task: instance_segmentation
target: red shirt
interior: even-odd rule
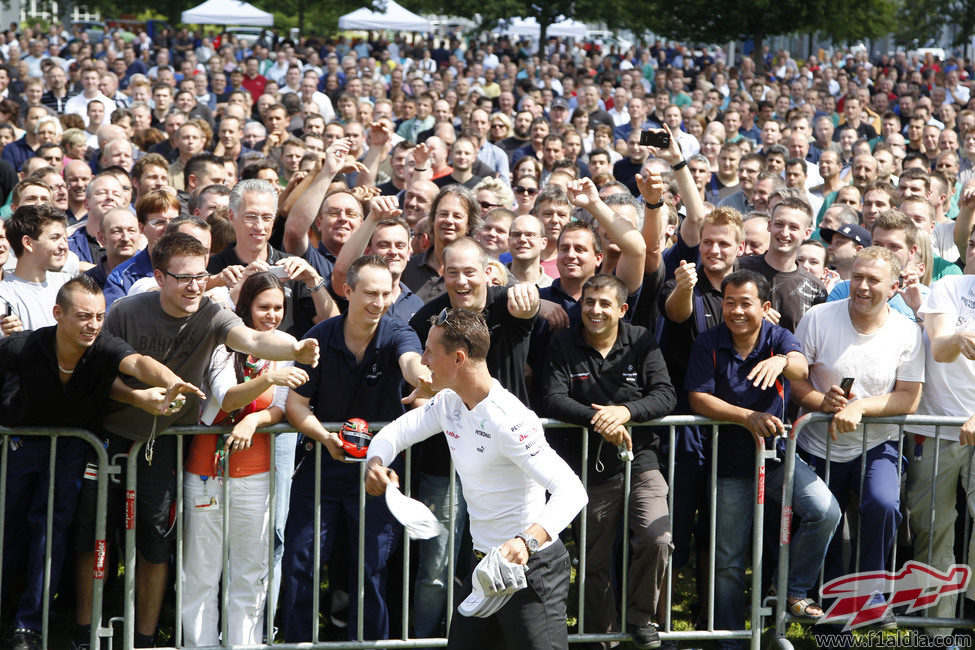
[[[264,92],[268,80],[263,75],[258,75],[252,78],[245,74],[241,85],[250,92],[255,103]]]

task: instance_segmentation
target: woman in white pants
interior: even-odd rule
[[[219,646],[220,620],[219,594],[223,564],[222,543],[229,544],[228,591],[224,596],[222,611],[227,618],[228,645],[252,645],[261,644],[268,579],[270,435],[255,433],[256,429],[282,421],[288,390],[307,381],[307,373],[288,362],[271,362],[232,352],[220,345],[212,357],[205,389],[208,396],[200,419],[204,424],[235,425],[230,435],[198,435],[192,440],[184,472],[184,531],[182,589],[183,642],[185,646]],[[277,329],[284,315],[284,291],[278,279],[268,272],[256,272],[243,282],[235,311],[247,325],[262,332]],[[223,540],[223,479],[228,481],[229,528],[227,540]]]

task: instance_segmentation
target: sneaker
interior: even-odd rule
[[[349,614],[349,594],[344,591],[336,589],[331,594],[330,612],[329,616],[332,624],[339,629],[344,629],[348,626]]]
[[[33,630],[19,628],[14,630],[11,638],[11,642],[10,646],[11,650],[42,650],[42,639],[41,634]]]
[[[892,610],[887,612],[881,620],[876,623],[875,627],[882,631],[892,631],[897,629],[898,625],[895,618],[894,612]]]
[[[656,627],[653,623],[649,623],[643,626],[638,626],[630,624],[627,626],[627,630],[630,634],[632,638],[632,642],[637,648],[644,649],[656,649],[661,647],[661,641]]]

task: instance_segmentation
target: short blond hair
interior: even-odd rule
[[[886,264],[890,271],[890,279],[892,283],[899,278],[902,268],[901,264],[897,257],[889,250],[880,246],[870,246],[862,249],[856,253],[853,264],[854,266],[860,262],[868,262],[873,263],[882,262]]]

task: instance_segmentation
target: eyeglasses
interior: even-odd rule
[[[156,218],[149,221],[148,224],[151,228],[158,229],[165,228],[172,219],[162,217],[164,218]]]
[[[240,218],[247,226],[266,225],[274,224],[275,216],[259,215],[244,215]]]
[[[530,241],[538,239],[541,235],[535,233],[524,231],[510,231],[509,234],[509,239],[513,240],[517,240],[521,238],[527,239]]]
[[[489,210],[501,206],[501,204],[488,202],[489,201],[478,201],[478,202],[483,210]]]
[[[165,274],[175,279],[178,287],[183,288],[188,286],[192,283],[205,286],[210,277],[210,273],[205,273],[197,275],[192,275],[174,274],[168,271],[164,271]]]
[[[518,185],[513,188],[514,192],[522,194],[534,195],[538,193],[538,188],[534,188],[526,187]]]

